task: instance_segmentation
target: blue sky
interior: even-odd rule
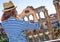
[[[35,8],[42,6],[45,6],[47,8],[48,12],[48,14],[52,14],[57,12],[56,11],[55,8],[53,4],[53,0],[12,0],[12,2],[13,2],[16,7],[17,5],[17,10],[19,15],[25,7],[26,8],[28,6],[33,6]],[[3,13],[2,11],[3,9],[3,4],[4,2],[8,2],[10,0],[0,0],[0,19]],[[40,16],[45,17],[43,15]]]

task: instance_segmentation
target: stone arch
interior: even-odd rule
[[[39,19],[39,23],[40,23],[43,30],[43,34],[44,32],[44,27],[41,20],[40,13],[41,12],[43,12],[45,17],[45,19],[47,23],[48,29],[51,35],[50,39],[54,39],[54,35],[53,30],[51,25],[49,16],[48,15],[48,10],[44,7],[46,6],[42,6],[37,8],[36,9],[35,7],[34,12],[35,10],[38,15]],[[27,20],[30,21],[29,18],[29,16],[25,16],[29,19]]]
[[[27,17],[27,18],[29,22],[33,22],[33,20],[30,20],[30,17],[31,16],[34,18],[33,15],[30,15],[28,16],[24,16],[23,19],[26,17]]]
[[[48,29],[51,34],[51,39],[55,38],[53,37],[54,35],[53,30],[51,25],[49,16],[48,15],[48,10],[44,7],[46,6],[42,6],[35,9],[35,10],[38,14],[40,23],[42,27],[43,30],[44,27],[41,20],[40,13],[41,12],[43,12],[45,17],[45,19],[47,23]]]

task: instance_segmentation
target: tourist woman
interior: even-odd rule
[[[25,38],[23,33],[25,32],[23,31],[30,29],[28,30],[32,30],[38,28],[39,25],[38,20],[36,14],[36,12],[30,8],[27,8],[23,10],[21,14],[17,15],[16,7],[14,5],[10,0],[9,2],[7,2],[3,4],[4,8],[3,13],[4,11],[2,18],[1,19],[2,23],[1,23],[3,28],[4,28],[6,32],[9,39],[9,42],[27,42]],[[28,16],[29,15],[33,15],[34,17],[34,23],[28,22],[29,21],[24,21],[23,18],[24,16]],[[29,12],[25,13],[26,10],[29,10]]]

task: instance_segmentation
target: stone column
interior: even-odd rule
[[[58,20],[60,26],[60,11],[59,0],[54,0],[53,3],[55,7]]]
[[[41,26],[40,28],[44,29],[43,23],[40,16],[40,12],[38,12],[39,20],[39,22]]]
[[[48,29],[51,35],[51,39],[54,39],[54,35],[52,26],[50,20],[49,16],[48,15],[48,10],[45,9],[44,13],[45,17],[47,23]]]

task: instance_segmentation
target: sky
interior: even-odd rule
[[[14,4],[14,5],[18,7],[16,8],[19,15],[21,13],[23,9],[24,9],[28,6],[33,6],[35,8],[42,6],[45,6],[48,11],[49,16],[51,14],[57,13],[56,12],[55,8],[53,4],[53,0],[11,0]],[[8,2],[10,0],[0,0],[0,20],[3,14],[2,9],[3,11],[3,4],[4,2]],[[41,17],[44,17],[42,13],[41,12]]]

